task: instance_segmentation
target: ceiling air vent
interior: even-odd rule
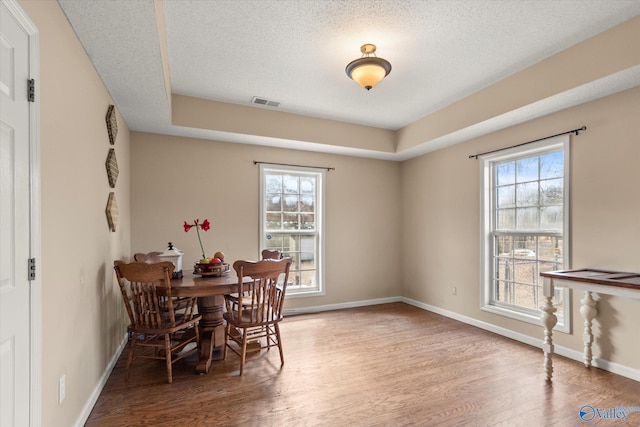
[[[275,101],[260,97],[258,97],[254,96],[251,101],[252,104],[263,105],[263,106],[274,107],[278,107],[282,104],[281,103],[280,101]]]

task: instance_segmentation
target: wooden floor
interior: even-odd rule
[[[167,384],[163,362],[137,361],[128,382],[124,378],[126,349],[117,364],[85,426],[441,426],[584,426],[578,412],[585,404],[600,409],[640,406],[640,383],[596,368],[587,369],[580,363],[558,356],[554,358],[554,379],[552,384],[545,382],[541,350],[403,303],[382,305],[290,317],[281,322],[286,365],[280,370],[277,350],[265,351],[248,359],[243,377],[238,376],[239,358],[230,352],[226,361],[215,362],[209,375],[194,375],[194,359],[182,361],[174,366],[174,384]],[[632,412],[623,425],[640,425],[640,412]],[[615,425],[621,421],[596,417],[590,424]]]

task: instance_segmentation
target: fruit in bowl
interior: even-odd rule
[[[222,264],[222,260],[216,256],[209,261],[209,264],[215,265],[219,265]]]
[[[224,253],[220,251],[219,251],[214,254],[214,258],[218,258],[221,262],[223,262],[225,257]]]

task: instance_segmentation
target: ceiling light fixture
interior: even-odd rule
[[[391,72],[391,65],[387,60],[375,56],[376,46],[372,44],[365,44],[361,46],[362,57],[351,62],[347,66],[345,71],[348,76],[355,81],[362,87],[368,90],[375,86],[385,77]]]

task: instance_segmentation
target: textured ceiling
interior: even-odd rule
[[[167,43],[170,89],[172,93],[249,106],[254,95],[282,102],[279,111],[396,130],[525,69],[556,53],[640,14],[640,1],[593,0],[481,1],[371,1],[357,0],[341,1],[155,0],[58,0],[131,130],[206,138],[238,142],[285,146],[288,142],[228,133],[184,128],[172,125],[166,92],[160,39]],[[637,71],[615,76],[584,93],[567,94],[513,114],[523,120],[640,84]],[[390,61],[393,68],[388,77],[370,91],[364,90],[344,74],[346,64],[361,55],[359,47],[366,42],[378,45],[377,55]],[[156,11],[164,13],[165,31],[158,32]],[[475,135],[469,130],[450,137],[449,142]],[[485,125],[485,131],[501,127],[497,122]]]

